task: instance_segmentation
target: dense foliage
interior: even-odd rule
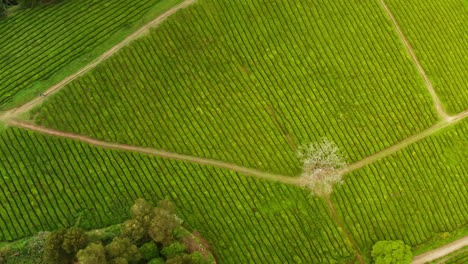
[[[314,142],[325,136],[338,145],[353,162],[373,154],[430,126],[435,122],[431,99],[421,79],[378,2],[370,1],[365,4],[346,0],[269,1],[255,0],[202,0],[175,14],[148,36],[133,43],[89,73],[65,87],[57,96],[51,98],[33,115],[39,123],[61,130],[75,132],[108,141],[154,147],[171,151],[231,162],[249,167],[296,176],[300,171],[300,162],[295,156],[295,147],[305,142]]]
[[[146,12],[160,2],[160,0],[137,1],[125,0],[109,0],[105,1],[91,0],[64,0],[57,3],[30,9],[20,10],[13,16],[0,19],[0,41],[2,45],[0,51],[0,79],[4,81],[0,82],[0,110],[6,104],[12,102],[15,96],[27,94],[35,82],[45,80],[65,66],[76,60],[90,60],[86,56],[94,49],[107,40],[115,33],[138,22]],[[37,95],[41,92],[35,91]]]
[[[437,233],[450,232],[464,227],[468,218],[468,199],[466,186],[468,171],[468,147],[466,139],[468,132],[468,120],[461,123],[441,133],[422,140],[403,149],[385,158],[347,175],[344,185],[337,186],[332,197],[341,219],[344,219],[346,227],[358,244],[362,252],[369,252],[374,243],[380,240],[403,240],[406,244],[414,246],[424,243]]]
[[[379,241],[373,246],[372,253],[373,263],[378,264],[407,264],[411,263],[413,255],[412,256],[411,247],[407,245],[405,245],[403,241]]]
[[[55,229],[61,226],[73,226],[79,219],[79,226],[88,229],[119,223],[130,217],[127,209],[139,196],[154,202],[168,196],[174,201],[178,208],[177,212],[184,221],[184,226],[190,229],[196,228],[209,243],[220,263],[248,263],[287,262],[323,263],[346,262],[355,258],[350,245],[333,219],[325,202],[317,198],[309,197],[308,192],[296,187],[267,181],[221,169],[127,152],[102,149],[66,139],[47,136],[14,128],[9,128],[0,136],[0,200],[5,201],[0,208],[0,240],[11,240],[33,234],[38,231]]]
[[[147,222],[145,234],[152,232],[157,233],[161,232],[163,236],[168,238],[164,242],[154,240],[147,235],[142,238],[134,239],[129,235],[128,230],[124,227],[122,234],[114,236],[111,241],[96,240],[88,236],[84,230],[74,227],[67,229],[62,229],[51,232],[47,237],[43,251],[43,264],[70,264],[74,263],[87,264],[139,264],[157,262],[179,264],[212,264],[213,260],[209,254],[203,255],[206,252],[190,251],[182,242],[188,234],[178,237],[174,236],[177,227],[182,229],[179,232],[186,230],[180,227],[181,221],[175,214],[175,207],[172,202],[168,200],[164,200],[159,203],[157,207],[153,207],[149,203],[142,199],[138,199],[132,207],[132,221]],[[157,230],[153,230],[151,225],[156,222],[162,227]],[[162,220],[157,216],[162,214],[166,217]],[[166,233],[170,233],[170,237],[167,237]]]
[[[452,113],[457,113],[468,109],[468,89],[465,88],[468,81],[467,67],[468,63],[467,47],[468,37],[467,29],[468,21],[468,5],[466,0],[446,0],[442,1],[438,0],[416,0],[412,1],[402,0],[385,0],[389,6],[414,50],[423,67],[431,80],[438,95],[446,106],[447,110]]]

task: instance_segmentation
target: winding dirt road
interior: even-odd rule
[[[427,129],[407,138],[400,142],[390,147],[370,156],[363,159],[348,166],[340,171],[340,174],[346,174],[372,163],[378,160],[388,156],[400,150],[405,147],[423,139],[449,126],[453,124],[461,121],[468,116],[468,110],[453,116],[449,116],[448,118],[441,121],[437,123],[433,126]]]
[[[435,108],[440,118],[447,121],[450,117],[444,109],[442,104],[435,91],[432,83],[428,77],[426,73],[415,54],[413,49],[403,33],[396,19],[384,0],[380,0],[381,5],[391,20],[397,32],[407,51],[410,55],[420,74],[423,78],[427,88],[434,102]]]
[[[412,264],[421,264],[435,260],[436,260],[445,256],[451,253],[461,249],[466,246],[468,246],[468,236],[466,236],[462,238],[444,246],[440,247],[417,256],[413,258]]]
[[[92,145],[104,148],[123,150],[142,153],[144,154],[178,160],[213,166],[227,169],[239,172],[247,175],[251,175],[259,178],[291,184],[302,184],[301,178],[274,174],[254,169],[248,168],[225,162],[181,154],[150,148],[134,146],[123,144],[108,142],[95,139],[85,136],[56,130],[21,121],[17,120],[10,120],[5,123],[8,125],[35,131],[48,135],[62,137],[76,140],[88,143]]]

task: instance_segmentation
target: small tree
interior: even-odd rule
[[[135,219],[131,219],[126,221],[123,226],[123,230],[122,232],[123,236],[128,238],[132,240],[133,241],[138,241],[142,239],[146,236],[147,236],[147,231],[148,227],[146,224],[139,220]]]
[[[326,138],[322,138],[320,141],[300,146],[296,155],[301,160],[303,168],[302,176],[304,177],[305,181],[304,186],[310,190],[315,195],[328,198],[332,192],[335,184],[342,182],[342,176],[339,172],[340,169],[344,168],[347,164],[344,157],[337,146],[333,142]]]
[[[399,241],[379,241],[373,246],[372,253],[372,257],[375,264],[407,264],[411,263],[413,256],[411,250],[411,246],[405,245],[403,241],[397,240]]]
[[[144,260],[150,260],[155,258],[159,256],[159,251],[157,246],[155,242],[153,240],[142,245],[139,249],[142,256]]]
[[[87,244],[88,237],[85,233],[84,230],[77,227],[70,227],[66,232],[63,238],[63,242],[62,247],[65,252],[69,254],[75,255],[79,250],[85,248]]]
[[[102,244],[97,244],[93,243],[89,245],[84,249],[78,251],[77,255],[78,263],[83,264],[105,264],[107,263],[106,258],[104,247],[103,248]]]
[[[159,208],[155,208],[156,215],[152,219],[149,228],[148,233],[151,238],[156,242],[161,243],[164,245],[169,245],[173,240],[173,233],[176,228],[180,225],[180,219],[175,215],[165,209]]]
[[[67,253],[62,247],[64,241],[64,237],[67,231],[66,229],[60,229],[50,233],[47,238],[45,242],[44,249],[43,262],[50,264],[56,264],[71,263],[73,256]]]
[[[170,244],[170,245],[165,247],[161,250],[161,254],[167,258],[165,259],[169,259],[174,257],[185,252],[186,250],[186,249],[185,245],[177,241]]]
[[[111,259],[118,258],[125,258],[130,263],[134,263],[139,261],[142,257],[140,252],[137,246],[131,243],[131,240],[127,238],[123,238],[115,237],[111,243],[105,246],[106,255]]]

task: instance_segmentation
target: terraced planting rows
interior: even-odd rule
[[[468,109],[468,91],[467,87],[468,79],[467,71],[468,59],[467,47],[468,37],[466,28],[468,23],[468,8],[465,0],[452,0],[440,1],[436,0],[424,1],[385,0],[399,23],[406,37],[407,37],[426,72],[431,80],[438,95],[445,104],[448,111],[454,114]]]
[[[71,83],[30,116],[38,123],[60,130],[83,134],[103,140],[143,146],[149,146],[170,151],[215,159],[283,174],[296,175],[301,170],[293,152],[299,143],[314,141],[325,136],[336,142],[347,154],[351,163],[392,145],[434,124],[436,120],[430,96],[383,10],[377,1],[364,5],[348,1],[307,1],[303,3],[293,3],[289,1],[217,1],[205,0],[180,11],[146,37],[135,42],[81,78]]]
[[[44,81],[71,63],[87,63],[100,53],[95,51],[111,37],[115,38],[114,42],[124,38],[124,30],[129,30],[136,24],[141,24],[145,15],[150,9],[153,13],[157,7],[170,2],[178,2],[171,0],[157,0],[141,1],[117,0],[100,1],[92,0],[67,0],[44,7],[23,10],[10,17],[0,19],[0,42],[3,46],[0,50],[0,77],[3,81],[0,85],[0,109],[10,106],[12,102],[19,102],[23,100],[18,97],[31,97],[27,94],[32,93],[36,96],[40,93],[37,89],[48,88],[37,81]],[[107,43],[108,47],[114,43]],[[118,33],[122,36],[113,35]]]
[[[221,169],[127,152],[107,150],[62,138],[46,136],[37,133],[15,128],[9,128],[0,135],[0,199],[2,203],[0,210],[0,241],[15,239],[32,234],[37,231],[72,225],[78,221],[80,226],[87,228],[101,227],[120,222],[128,217],[127,208],[135,198],[140,197],[155,201],[167,196],[174,200],[187,227],[197,229],[207,239],[221,263],[267,263],[271,262],[294,263],[313,261],[319,263],[347,262],[354,258],[351,247],[337,227],[325,203],[321,200],[308,197],[307,193],[296,187],[262,180]]]
[[[362,253],[369,253],[374,242],[381,240],[402,240],[413,246],[423,243],[437,233],[450,232],[465,226],[468,215],[467,181],[468,169],[468,148],[466,138],[468,131],[468,122],[465,120],[453,127],[447,128],[444,132],[432,136],[406,147],[398,152],[347,175],[345,184],[336,188],[333,199],[340,218],[344,219],[346,228],[356,241]]]

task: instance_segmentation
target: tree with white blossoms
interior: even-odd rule
[[[311,191],[313,195],[323,197],[328,199],[333,191],[333,186],[338,183],[342,183],[342,175],[338,172],[347,165],[346,159],[337,146],[333,142],[326,138],[322,138],[320,141],[300,146],[297,151],[297,157],[302,161],[302,177],[304,177],[304,186]]]

